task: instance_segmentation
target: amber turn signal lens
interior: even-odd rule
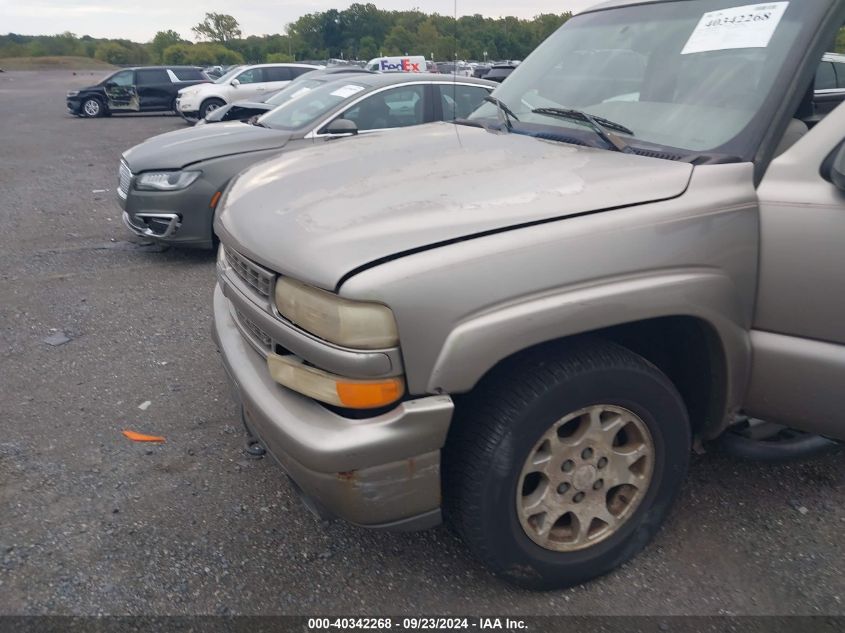
[[[268,354],[267,365],[273,379],[280,384],[296,392],[319,401],[341,407],[355,409],[374,409],[389,405],[399,400],[404,393],[404,381],[400,378],[389,378],[378,380],[356,380],[335,375],[316,368],[305,365],[297,357]]]
[[[221,196],[222,191],[217,191],[213,196],[209,205],[211,209],[215,209],[218,203]]]
[[[337,382],[336,388],[342,406],[357,409],[377,408],[393,403],[401,397],[404,391],[402,382],[397,379],[391,379],[386,381],[374,383],[344,382]]]

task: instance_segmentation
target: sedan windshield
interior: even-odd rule
[[[776,87],[791,77],[786,65],[797,64],[825,7],[824,0],[807,0],[746,4],[739,0],[702,0],[694,2],[665,2],[597,11],[576,16],[549,38],[493,93],[500,103],[485,103],[469,118],[504,120],[502,106],[509,108],[512,131],[591,139],[599,148],[608,146],[596,137],[594,121],[633,146],[659,146],[683,150],[682,154],[709,152],[745,156],[770,120],[779,99]]]
[[[297,130],[315,123],[321,117],[327,114],[340,104],[362,94],[367,88],[363,85],[346,81],[336,81],[327,83],[283,104],[261,116],[257,121],[259,125],[287,131]]]

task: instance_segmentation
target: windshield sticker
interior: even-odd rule
[[[298,90],[291,95],[290,99],[294,99],[307,93],[311,91],[311,88],[303,87]]]
[[[705,13],[690,37],[681,53],[682,55],[721,50],[751,48],[767,48],[776,29],[783,17],[790,2],[784,1],[749,5]]]
[[[330,96],[335,96],[343,98],[348,98],[364,90],[364,87],[356,85],[346,85],[332,92]]]

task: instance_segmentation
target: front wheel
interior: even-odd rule
[[[104,116],[105,112],[105,108],[99,99],[91,97],[87,99],[82,103],[80,111],[83,116],[87,118],[94,118]]]
[[[220,107],[224,106],[226,104],[223,100],[215,98],[210,98],[203,102],[200,108],[199,115],[199,120],[204,119],[207,115]]]
[[[533,355],[494,373],[464,402],[459,403],[459,412],[466,411],[451,430],[446,450],[446,510],[448,519],[472,551],[499,576],[524,587],[547,589],[573,585],[610,571],[639,552],[657,531],[679,491],[688,466],[691,438],[687,413],[683,401],[671,381],[653,365],[624,348],[602,341],[581,341],[542,355]]]

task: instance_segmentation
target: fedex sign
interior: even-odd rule
[[[384,72],[394,71],[409,72],[420,72],[420,64],[411,62],[410,58],[402,58],[399,63],[393,63],[386,59],[381,60],[380,65],[380,70]]]
[[[426,62],[424,57],[420,56],[409,56],[407,57],[384,57],[371,60],[367,67],[370,70],[384,72],[411,72],[416,73],[425,72],[426,68]]]

